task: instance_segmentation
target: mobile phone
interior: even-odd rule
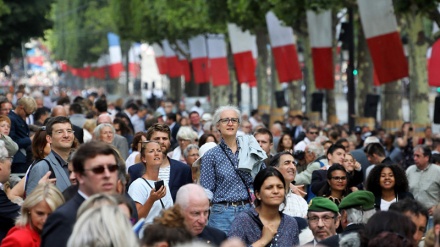
[[[164,186],[164,181],[162,180],[161,180],[154,182],[156,192],[157,191],[163,186]]]

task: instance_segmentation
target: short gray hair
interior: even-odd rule
[[[187,208],[190,200],[193,197],[204,198],[208,201],[209,201],[208,197],[203,187],[197,184],[190,183],[190,184],[183,185],[177,192],[176,197],[175,204],[177,204],[183,209]]]
[[[2,140],[0,140],[0,159],[4,159],[10,156],[9,155],[7,148],[6,150],[5,142]]]
[[[220,118],[221,113],[227,110],[232,110],[236,112],[239,119],[240,124],[242,120],[241,115],[241,113],[239,109],[235,106],[229,105],[225,105],[227,106],[222,106],[216,109],[215,113],[214,113],[212,122],[216,125],[217,125]]]
[[[199,149],[198,145],[194,144],[190,144],[183,150],[183,154],[185,159],[187,158],[189,153],[191,150],[195,149],[199,150]]]
[[[349,223],[360,224],[366,224],[371,217],[372,216],[376,213],[376,210],[374,208],[369,210],[365,211],[359,209],[353,208],[348,208],[350,209],[345,209],[345,210],[347,214],[347,220]]]
[[[324,150],[323,146],[319,143],[315,142],[310,142],[312,143],[307,144],[308,151],[309,151],[315,154],[316,157],[320,157],[320,156],[324,155]]]
[[[181,126],[178,131],[176,137],[178,139],[182,139],[191,140],[191,142],[193,142],[198,138],[198,134],[192,128],[188,126]]]
[[[111,127],[111,129],[113,133],[114,134],[115,134],[115,130],[112,124],[108,123],[102,123],[95,127],[95,128],[93,132],[93,134],[95,138],[95,139],[100,140],[101,136],[101,130],[106,127]]]

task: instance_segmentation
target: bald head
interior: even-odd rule
[[[52,117],[61,116],[67,117],[68,116],[66,111],[64,107],[60,105],[58,105],[52,108],[52,114],[51,112]]]
[[[175,205],[176,204],[180,205],[183,209],[187,208],[189,204],[189,202],[209,202],[209,200],[204,189],[204,188],[197,184],[187,184],[179,188],[176,197]]]
[[[108,123],[111,124],[112,122],[112,120],[109,114],[105,113],[104,114],[100,114],[97,119],[97,125],[104,123]]]

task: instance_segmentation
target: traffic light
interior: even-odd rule
[[[353,70],[353,75],[356,76],[358,75],[358,70],[356,69]]]

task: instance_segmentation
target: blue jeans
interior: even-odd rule
[[[241,212],[247,210],[251,208],[251,205],[249,204],[237,206],[218,204],[213,204],[211,207],[210,215],[208,223],[209,226],[216,228],[223,231],[224,231],[227,235],[229,231],[232,223],[236,216],[237,215]]]

